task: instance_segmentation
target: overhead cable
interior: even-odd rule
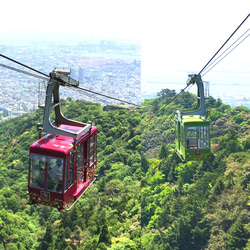
[[[72,85],[72,88],[75,88],[83,90],[87,92],[88,92],[98,95],[112,99],[118,101],[132,105],[139,107],[141,107],[137,104],[136,104],[129,102],[116,98],[106,95],[92,91],[81,87],[73,87]]]
[[[16,71],[22,73],[35,77],[45,80],[49,80],[47,78],[50,78],[50,76],[33,68],[26,65],[17,61],[2,54],[0,54],[0,56],[4,58],[22,66],[29,69],[34,71],[45,76],[46,78],[24,71],[18,69],[2,64],[0,64],[0,66]],[[79,87],[73,87],[72,85],[72,88],[77,88],[75,89],[86,91],[84,92],[89,92],[93,94],[105,97],[111,99],[131,105],[135,106],[140,107],[139,105],[129,102],[116,98],[106,95],[89,90],[82,88],[78,86]]]
[[[3,67],[17,72],[25,74],[31,76],[44,80],[48,80],[48,77],[45,77],[41,76],[25,71],[19,69],[3,64],[0,63],[0,67]]]
[[[82,90],[78,90],[77,88],[66,87],[76,92],[79,92],[80,91],[80,93],[88,97],[99,101],[105,104],[109,103],[111,102],[107,102],[109,101],[103,99],[96,96],[95,97],[93,93],[91,96],[91,94],[87,92]]]
[[[200,71],[198,74],[199,75],[206,69],[208,70],[201,76],[203,76],[207,73],[222,60],[237,47],[238,47],[238,45],[242,43],[249,35],[248,35],[237,44],[234,46],[232,50],[231,50],[221,59],[214,65],[213,65],[226,51],[230,48],[243,36],[249,31],[249,29],[241,36],[228,48],[213,62],[212,61],[217,55],[221,50],[233,36],[239,29],[248,18],[249,18],[250,14],[250,12],[246,17],[241,23],[234,31],[229,37],[217,51],[213,56]],[[180,91],[177,95],[173,97],[169,103],[170,103],[173,101],[182,93],[187,89],[189,85],[188,84],[185,88]],[[211,66],[213,67],[210,67]],[[211,68],[208,68],[209,67]]]
[[[43,75],[47,77],[48,77],[50,76],[46,74],[33,68],[21,63],[17,61],[2,54],[0,54],[0,56],[15,63],[27,68],[35,72]]]
[[[223,44],[219,49],[214,55],[207,63],[200,71],[198,74],[198,75],[201,74],[210,63],[221,50],[226,44],[233,36],[237,31],[243,24],[248,18],[250,15],[249,13],[247,16],[241,23],[234,31],[229,37]]]
[[[221,61],[235,49],[248,37],[250,36],[250,34],[248,35],[242,40],[237,44],[224,56],[215,64],[207,69],[205,73],[202,74],[202,77],[205,75],[212,69]]]
[[[190,85],[188,85],[183,89],[176,95],[171,99],[169,103],[173,102],[176,98],[186,90]]]

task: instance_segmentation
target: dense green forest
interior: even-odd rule
[[[174,102],[170,103],[171,97],[175,95],[175,91],[166,89],[158,93],[158,98],[144,101],[142,105],[142,119],[141,123],[142,133],[142,140],[141,144],[142,160],[141,197],[142,217],[141,221],[142,231],[141,243],[144,250],[162,249],[212,249],[250,249],[250,209],[249,205],[250,183],[250,110],[242,106],[233,108],[222,103],[220,99],[216,100],[211,97],[206,100],[206,107],[210,111],[212,156],[210,160],[202,162],[190,162],[182,163],[174,151],[174,115],[176,108],[181,109],[190,107],[194,104],[196,97],[189,93],[184,93]]]
[[[140,174],[141,158],[140,154],[141,132],[140,125],[141,119],[139,111],[131,113],[126,110],[104,111],[101,105],[80,101],[75,101],[70,98],[61,102],[63,112],[66,117],[80,121],[87,122],[91,120],[98,128],[98,160],[97,173],[100,177],[69,212],[61,213],[55,208],[39,205],[28,205],[27,183],[29,154],[29,146],[38,139],[36,124],[42,122],[43,110],[38,110],[33,113],[9,120],[0,122],[0,249],[89,249],[140,249],[141,227],[140,182]]]
[[[27,183],[29,152],[28,147],[38,139],[36,124],[42,122],[43,110],[38,110],[33,113],[9,120],[0,122],[0,249],[113,249],[142,249],[146,250],[163,249],[250,249],[250,153],[250,110],[242,106],[233,108],[211,97],[206,100],[206,107],[210,111],[212,156],[208,161],[182,163],[174,152],[174,114],[177,109],[188,108],[196,102],[196,96],[185,92],[170,104],[171,99],[176,93],[172,90],[165,89],[158,93],[157,98],[144,101],[141,106],[141,113],[137,111],[117,110],[104,111],[99,104],[69,99],[62,101],[63,114],[68,118],[86,122],[91,120],[98,128],[98,158],[97,173],[100,177],[69,212],[63,213],[46,206],[28,204]]]

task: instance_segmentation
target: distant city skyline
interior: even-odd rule
[[[113,46],[112,50],[100,47],[100,43],[86,41],[78,43],[65,42],[64,44],[56,44],[52,42],[30,42],[21,46],[17,44],[5,46],[0,44],[0,49],[1,53],[21,63],[48,75],[54,68],[66,67],[66,69],[72,69],[72,77],[78,80],[81,88],[96,92],[104,95],[136,104],[140,104],[141,88],[141,72],[140,53],[140,46],[132,44],[112,42]],[[42,83],[42,91],[38,95],[39,80],[22,72],[17,72],[0,66],[0,103],[0,111],[4,111],[5,118],[21,115],[26,112],[33,112],[39,105],[44,103],[46,86]],[[72,99],[83,100],[100,103],[103,105],[110,103],[117,103],[118,101],[113,99],[87,93],[81,90],[73,91],[72,88],[62,88],[60,90],[60,98],[65,99],[70,96]],[[0,57],[0,63],[29,72],[30,70],[12,62],[4,58]],[[0,113],[0,120],[3,118]]]
[[[17,1],[17,0],[3,2],[1,6],[2,12],[0,19],[2,24],[0,28],[0,44],[8,46],[7,38],[20,45],[26,39],[33,39],[33,41],[53,41],[63,43],[95,39],[99,40],[132,40],[141,43],[142,50],[141,55],[141,79],[141,92],[159,91],[163,88],[173,88],[178,91],[185,87],[188,72],[197,73],[219,48],[249,13],[250,7],[250,0],[231,1],[221,0],[222,1],[212,0],[208,2],[202,2],[198,0],[189,0],[171,1],[167,0],[143,1],[123,1],[109,0],[105,1],[99,0],[88,1],[74,0],[70,2],[56,0],[52,1],[46,0],[40,3],[29,0]],[[249,36],[246,40],[205,76],[202,80],[210,82],[211,95],[232,94],[250,93],[250,63],[249,54],[250,40]],[[250,27],[250,17],[234,37],[237,38]],[[170,84],[174,82],[183,83],[183,86]],[[156,84],[161,81],[167,84]],[[237,83],[240,88],[234,88]],[[228,84],[224,89],[224,84]]]

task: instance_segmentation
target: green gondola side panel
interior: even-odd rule
[[[210,130],[210,125],[209,120],[201,116],[180,116],[176,115],[175,120],[176,133],[175,146],[175,150],[177,154],[182,161],[202,161],[206,160],[210,158],[210,136],[209,138]]]

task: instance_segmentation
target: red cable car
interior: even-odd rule
[[[43,129],[48,134],[41,138],[30,146],[29,174],[28,187],[31,204],[41,204],[55,207],[59,210],[69,210],[75,203],[93,183],[96,179],[95,173],[97,161],[97,154],[96,150],[97,140],[97,128],[91,124],[83,123],[67,119],[61,114],[59,98],[59,86],[64,85],[77,86],[78,82],[68,77],[65,79],[65,74],[69,76],[69,72],[65,72],[54,70],[50,76],[51,78],[48,84],[46,95]],[[51,123],[50,118],[50,114],[51,106],[55,111],[55,122]],[[54,98],[54,102],[52,102],[52,95]]]
[[[58,208],[58,210],[62,210],[70,204],[72,200],[77,201],[81,195],[85,192],[95,179],[96,159],[96,140],[97,128],[93,126],[91,129],[90,133],[85,133],[77,138],[75,145],[72,137],[61,136],[48,134],[37,141],[30,146],[30,153],[29,186],[28,186],[31,204],[36,204],[37,203]],[[63,125],[59,128],[70,130],[76,130],[80,131],[81,127]]]

